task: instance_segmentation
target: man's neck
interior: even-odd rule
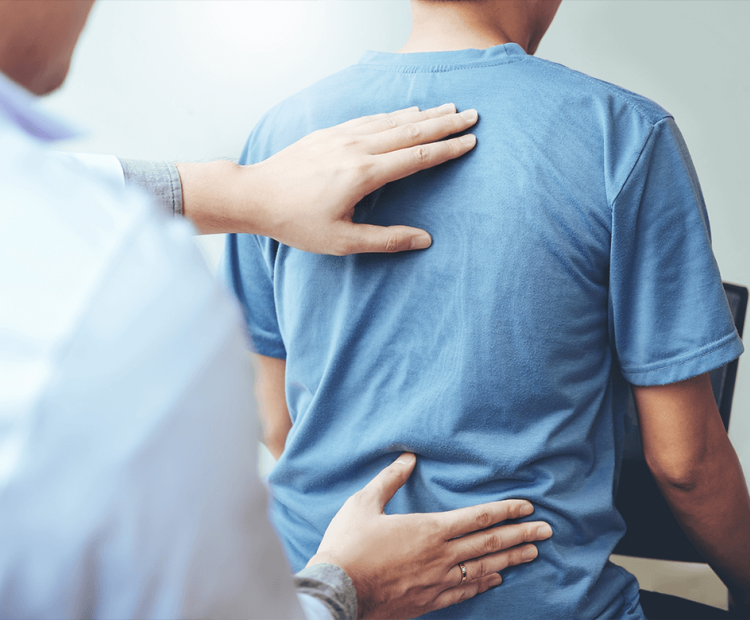
[[[483,49],[511,42],[517,43],[526,49],[529,45],[531,34],[524,21],[502,7],[502,3],[497,3],[478,0],[455,2],[439,2],[414,0],[411,4],[412,12],[412,29],[409,39],[399,53],[442,51],[451,51],[465,49]]]

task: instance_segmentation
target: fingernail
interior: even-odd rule
[[[538,552],[536,547],[531,546],[523,551],[522,555],[522,559],[526,561],[530,561],[537,557]]]
[[[532,505],[527,503],[527,504],[522,505],[519,512],[521,517],[526,516],[527,516],[533,513],[534,509]]]
[[[476,120],[478,116],[477,111],[474,109],[470,109],[462,112],[460,114],[463,118],[467,120],[472,121]]]
[[[460,141],[465,144],[470,145],[474,144],[476,141],[476,136],[472,134],[467,134],[465,135],[460,137]]]
[[[501,584],[503,580],[501,575],[497,574],[496,573],[496,578],[494,575],[493,577],[490,581],[490,587],[494,587],[499,585]]]
[[[540,526],[537,531],[537,536],[541,538],[547,538],[552,535],[552,531],[551,527],[547,524],[543,524],[545,525]]]
[[[440,112],[447,113],[455,112],[456,110],[455,104],[451,103],[447,103],[442,105],[438,107],[438,111]]]
[[[416,236],[411,239],[410,249],[414,250],[421,249],[425,249],[431,246],[432,240],[430,234],[422,234]]]
[[[406,466],[410,466],[414,463],[416,458],[414,454],[404,454],[399,457],[395,462]]]

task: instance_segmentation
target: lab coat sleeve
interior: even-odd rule
[[[175,164],[171,162],[128,159],[119,159],[113,155],[82,153],[56,152],[55,156],[63,163],[72,164],[114,185],[135,187],[146,193],[160,210],[169,215],[178,216],[183,215],[183,200],[181,180]]]

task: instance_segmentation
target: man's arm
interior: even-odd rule
[[[258,403],[258,412],[263,432],[262,441],[277,461],[283,452],[287,436],[292,424],[288,411],[285,395],[285,360],[256,354],[253,358],[256,374],[256,396]]]
[[[645,458],[668,504],[688,536],[728,587],[736,602],[744,606],[750,605],[750,497],[740,464],[725,430],[715,402],[708,373],[684,381],[663,386],[633,387],[639,418]]]

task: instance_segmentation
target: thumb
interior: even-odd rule
[[[344,238],[346,238],[346,254],[367,253],[392,253],[411,250],[425,249],[431,245],[432,239],[426,231],[416,228],[400,225],[387,227],[365,224],[347,223]]]
[[[416,456],[410,453],[403,453],[400,457],[383,470],[372,480],[367,484],[363,490],[379,507],[381,512],[386,505],[393,497],[398,490],[406,483],[413,471],[416,463]]]

